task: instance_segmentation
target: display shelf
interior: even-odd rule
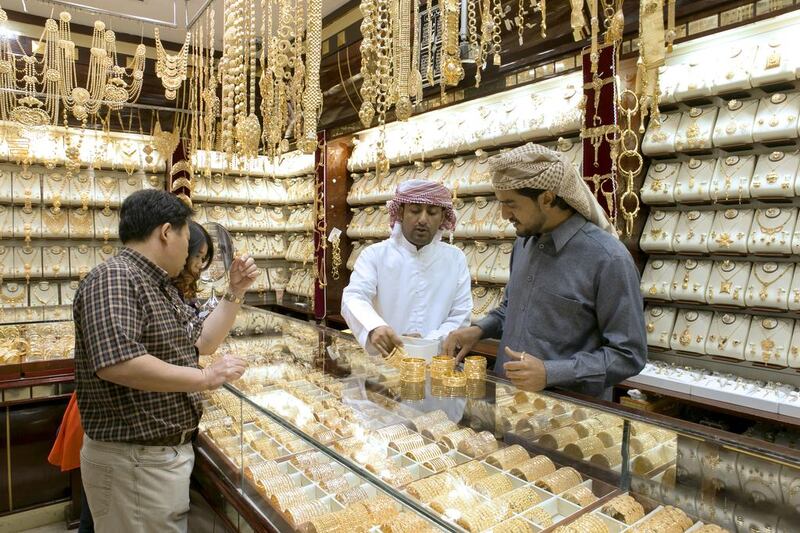
[[[800,418],[788,416],[753,408],[743,405],[723,402],[708,398],[699,397],[677,391],[673,389],[641,384],[630,380],[626,380],[619,384],[620,389],[627,390],[634,389],[664,397],[677,399],[686,404],[710,409],[714,411],[733,416],[743,416],[755,420],[760,420],[778,423],[795,428],[800,428]]]

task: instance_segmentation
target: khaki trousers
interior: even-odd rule
[[[189,494],[190,477],[194,463],[194,452],[191,444],[176,446],[146,446],[95,441],[85,435],[81,452],[81,476],[97,533],[137,533],[166,532],[187,533],[187,518],[190,507]]]

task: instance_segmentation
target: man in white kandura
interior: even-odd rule
[[[343,292],[342,314],[359,343],[370,352],[387,356],[397,347],[403,346],[400,335],[440,341],[452,331],[469,324],[472,307],[470,276],[465,256],[460,249],[441,241],[443,231],[455,229],[456,219],[450,191],[440,184],[421,180],[411,180],[398,186],[395,198],[387,203],[392,227],[391,238],[365,248],[356,261],[350,282]]]

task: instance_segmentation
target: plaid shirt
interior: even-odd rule
[[[95,374],[98,370],[147,354],[174,365],[196,367],[198,359],[194,345],[201,332],[202,322],[183,300],[165,271],[137,252],[126,247],[116,256],[95,267],[81,283],[74,297],[73,308],[75,328],[75,355],[77,398],[84,431],[94,440],[116,442],[139,441],[171,436],[196,427],[202,413],[200,394],[195,393],[161,393],[141,391],[102,380]]]

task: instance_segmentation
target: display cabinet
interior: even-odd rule
[[[249,367],[241,379],[220,391],[207,394],[198,445],[199,462],[210,466],[239,512],[255,530],[354,531],[557,531],[563,533],[673,531],[709,532],[796,531],[800,522],[800,454],[790,449],[603,402],[552,392],[528,393],[488,374],[483,357],[469,358],[455,370],[451,358],[416,359],[396,353],[386,360],[369,356],[346,334],[264,311],[247,308],[238,322],[239,327],[214,357],[233,355],[247,359]]]
[[[12,325],[0,325],[0,382],[15,381],[25,378],[36,378],[72,374],[74,367],[74,324],[70,321],[52,321],[48,322],[23,323]]]

